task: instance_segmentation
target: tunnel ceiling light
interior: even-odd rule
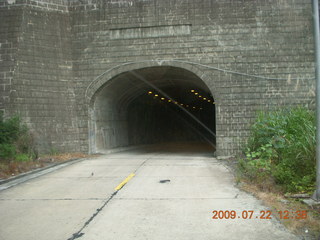
[[[155,97],[159,97],[158,99],[162,101],[170,103],[174,103],[175,105],[179,105],[186,108],[197,110],[197,109],[202,110],[203,110],[203,107],[198,107],[182,103],[180,103],[171,99],[166,99],[168,98],[163,97],[157,93],[152,91],[148,91],[147,93]],[[201,95],[199,95],[199,93],[192,89],[190,91],[200,98],[209,103],[215,104],[215,103],[213,99],[209,99],[209,97],[205,97]]]
[[[190,92],[195,93],[193,94],[204,100],[204,101],[208,101],[206,102],[210,103],[214,101],[212,98],[212,95],[209,94],[208,96],[203,96],[199,94],[201,93],[194,91],[196,90],[191,89],[193,90],[190,90]],[[214,102],[213,104],[215,104]]]

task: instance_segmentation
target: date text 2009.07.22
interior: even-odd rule
[[[246,210],[240,211],[238,212],[234,210],[215,210],[211,213],[213,213],[212,219],[272,219],[272,213],[273,215],[277,214],[278,218],[281,219],[306,219],[307,217],[307,210],[289,211],[290,210],[278,211],[273,212],[270,210],[261,210],[263,211]]]

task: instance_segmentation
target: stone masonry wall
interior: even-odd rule
[[[166,64],[173,60],[183,67],[199,74],[209,87],[217,101],[217,133],[218,155],[228,155],[237,153],[248,134],[249,125],[258,109],[273,108],[282,105],[307,105],[314,98],[314,68],[311,2],[307,0],[243,1],[183,0],[172,0],[102,1],[96,1],[84,1],[72,3],[69,9],[73,23],[74,76],[78,84],[76,96],[79,104],[86,106],[85,93],[89,84],[101,73],[118,65],[131,62],[137,67],[144,67],[159,63]],[[80,130],[83,151],[87,146],[87,113],[82,106],[79,116],[84,124]],[[130,67],[119,67],[119,74]]]
[[[16,66],[17,50],[18,41],[18,37],[20,30],[20,26],[22,18],[21,10],[16,9],[11,11],[8,11],[0,8],[0,111],[5,115],[9,115],[10,113],[11,100],[15,93],[15,90],[13,86],[13,79]]]
[[[64,151],[88,151],[88,117],[89,103],[86,95],[90,86],[102,85],[111,79],[107,77],[101,78],[96,85],[94,81],[102,72],[115,68],[110,77],[128,70],[150,66],[174,66],[183,68],[196,74],[207,84],[216,100],[217,132],[218,155],[231,155],[237,153],[248,134],[248,128],[257,110],[276,107],[280,105],[308,105],[314,98],[314,69],[312,15],[311,2],[307,0],[259,0],[255,1],[203,0],[49,0],[0,0],[0,109],[9,115],[18,112],[33,130],[41,149],[49,149],[53,148]]]
[[[1,59],[6,59],[6,62],[0,64],[0,69],[5,69],[0,74],[4,80],[3,87],[5,91],[2,97],[4,103],[2,108],[10,115],[19,114],[31,130],[36,140],[40,152],[57,151],[79,151],[77,121],[75,110],[75,100],[73,79],[71,33],[71,28],[68,14],[52,9],[34,7],[35,1],[19,6],[23,2],[16,1],[6,8],[0,8],[1,47]],[[51,4],[61,4],[64,2],[50,0]]]
[[[17,74],[15,80],[15,84],[18,94],[15,103],[16,108],[34,131],[40,145],[40,149],[66,151],[70,150],[75,151],[79,150],[77,139],[78,138],[77,121],[75,110],[76,99],[75,98],[73,76],[71,34],[71,28],[68,15],[63,13],[42,11],[25,8],[24,15],[25,20],[22,26],[20,38],[22,39],[19,49]]]
[[[17,8],[26,6],[30,8],[41,10],[57,11],[64,12],[68,12],[68,0],[0,0],[0,8],[7,9]]]

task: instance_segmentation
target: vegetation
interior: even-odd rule
[[[19,161],[23,162],[33,160],[36,156],[35,151],[34,151],[32,138],[28,131],[28,128],[22,124],[19,117],[15,116],[5,120],[1,114],[0,117],[0,162],[11,161]]]
[[[299,192],[310,193],[314,190],[316,178],[315,166],[316,164],[316,141],[315,137],[316,129],[314,112],[302,107],[296,107],[288,109],[280,109],[275,111],[265,112],[260,112],[257,117],[255,122],[252,127],[250,136],[244,150],[245,158],[239,161],[239,169],[241,174],[250,180],[255,182],[263,188],[269,186],[276,187],[280,190],[285,192],[294,193]]]
[[[38,168],[60,163],[74,159],[83,158],[88,157],[88,155],[81,153],[58,153],[58,151],[54,149],[51,149],[50,154],[47,155],[37,156],[36,152],[34,148],[33,139],[26,126],[20,122],[19,117],[15,116],[8,119],[4,119],[2,115],[0,115],[0,179],[9,177],[25,172]]]

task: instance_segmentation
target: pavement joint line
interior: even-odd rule
[[[247,199],[251,199],[250,197],[244,198],[227,197],[223,197],[219,198],[217,197],[215,198],[113,198],[116,200],[122,200],[127,201],[125,200],[132,201],[130,200],[135,201],[157,201],[174,200],[223,200],[221,199],[228,200],[234,200],[238,201],[240,198],[240,200]]]
[[[113,166],[111,167],[116,166],[123,166],[127,167],[127,166],[129,167],[134,166],[138,166],[141,164],[130,164],[132,165],[126,164],[86,164],[93,167],[100,166],[104,166],[106,167]]]
[[[122,188],[124,185],[119,189],[114,191],[112,194],[105,202],[101,207],[97,209],[95,213],[90,217],[80,229],[80,230],[75,233],[69,238],[66,240],[74,240],[82,237],[85,234],[82,232],[93,220],[107,205]],[[130,174],[129,176],[133,174],[134,175],[148,160],[152,158],[151,156],[150,158],[148,158],[141,164],[139,166],[134,172],[135,173]],[[133,176],[129,179],[130,180]]]
[[[57,163],[41,168],[29,171],[30,172],[23,173],[13,177],[6,179],[1,179],[0,182],[0,191],[7,189],[27,181],[38,177],[52,172],[59,169],[73,164],[79,162],[89,159],[87,158],[75,158],[77,159],[73,159],[66,162],[61,162]],[[137,166],[141,167],[146,161],[152,158],[152,156],[149,157],[149,158],[145,160],[142,164],[134,164],[131,166]],[[110,159],[126,159],[124,158],[107,158]],[[99,161],[99,158],[94,159]],[[101,158],[104,158],[104,156],[101,156]],[[6,187],[5,184],[9,184]],[[1,185],[5,185],[2,188]],[[104,161],[105,159],[100,159]],[[135,159],[139,159],[141,158],[137,158]],[[114,165],[109,165],[112,166]],[[121,166],[123,165],[118,165]]]
[[[172,166],[187,167],[194,167],[196,166],[201,167],[205,167],[205,165],[196,164],[192,165],[188,164],[151,164],[149,165],[145,165],[148,166],[165,166],[163,167]]]
[[[158,177],[165,178],[163,177],[170,178],[192,178],[190,177],[195,178],[214,178],[216,177],[208,176],[191,176],[193,175],[189,176],[191,175],[187,176],[178,176],[162,175],[155,175],[153,176],[139,176],[142,178],[160,178]]]

